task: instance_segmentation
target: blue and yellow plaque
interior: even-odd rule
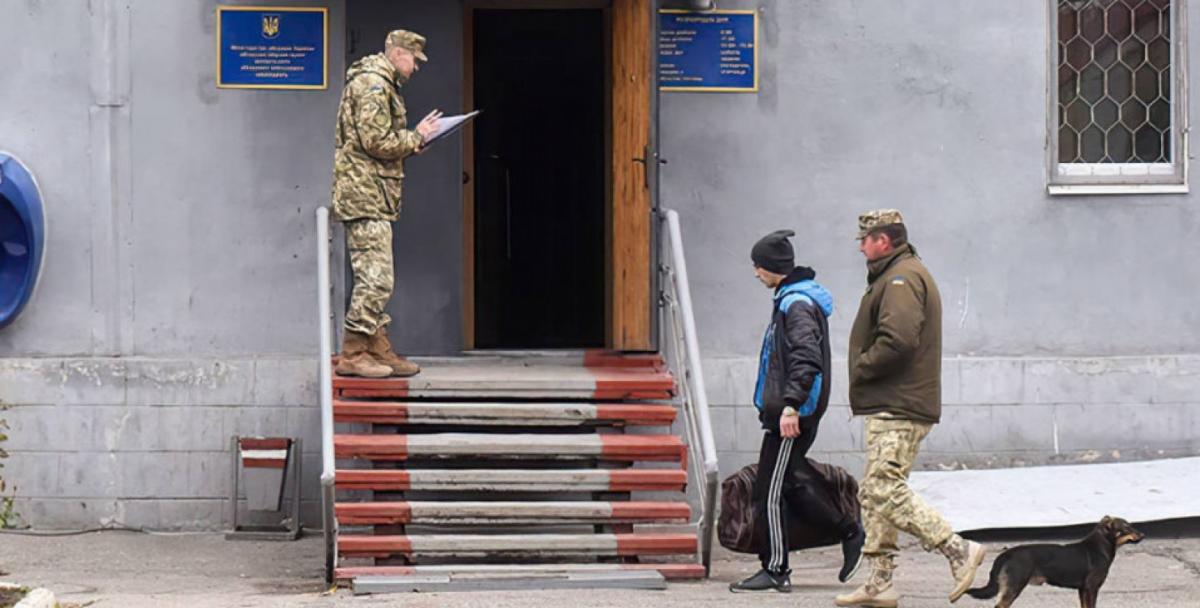
[[[751,10],[735,10],[698,13],[694,12],[664,10],[660,12],[659,47],[659,87],[663,91],[708,92],[756,92],[758,88],[757,57],[758,12]]]
[[[328,8],[304,7],[222,6],[217,7],[217,87],[224,88],[280,89],[327,89],[328,60]]]

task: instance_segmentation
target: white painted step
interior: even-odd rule
[[[335,476],[337,488],[346,490],[488,492],[571,492],[684,491],[687,480],[686,470],[676,469],[413,469],[406,470],[368,469],[339,469]]]
[[[674,406],[667,404],[516,403],[453,403],[345,400],[341,399],[334,401],[335,421],[346,423],[468,425],[493,426],[540,426],[573,427],[585,425],[651,425],[668,426],[677,418]]]
[[[686,580],[703,578],[706,574],[703,565],[694,563],[646,563],[628,564],[606,563],[520,564],[464,564],[397,566],[354,566],[336,568],[335,578],[341,582],[360,577],[383,576],[410,576],[414,575],[433,576],[481,575],[485,574],[500,575],[559,574],[582,572],[600,572],[618,570],[655,570],[669,580]]]
[[[343,525],[468,524],[525,525],[581,523],[686,523],[690,516],[690,507],[683,502],[618,501],[614,502],[572,501],[397,501],[388,502],[338,503],[335,507],[338,522]]]
[[[416,457],[425,458],[469,457],[476,458],[535,458],[550,459],[593,458],[611,461],[684,461],[686,448],[681,439],[674,435],[578,434],[557,435],[553,434],[433,433],[427,434],[337,434],[334,438],[335,455],[340,458],[362,458],[374,460],[405,460]]]
[[[662,590],[666,588],[666,578],[655,570],[611,570],[590,572],[543,573],[473,574],[413,575],[393,577],[369,576],[354,578],[352,584],[353,594],[360,595],[391,593],[425,593],[467,591],[496,591],[570,589],[619,589]]]

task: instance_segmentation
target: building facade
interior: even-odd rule
[[[410,116],[483,108],[473,134],[444,141],[409,162],[397,238],[396,341],[412,355],[454,356],[466,349],[653,348],[653,220],[620,207],[630,183],[646,179],[640,204],[680,211],[709,393],[725,472],[755,460],[760,432],[749,399],[770,296],[752,276],[748,248],[768,230],[792,227],[799,262],[813,266],[834,295],[834,400],[816,448],[819,457],[862,471],[861,424],[849,417],[844,366],[849,328],[865,283],[865,267],[854,240],[858,212],[882,206],[902,209],[914,243],[940,285],[945,306],[944,420],[928,440],[922,467],[987,467],[1155,458],[1200,453],[1200,269],[1186,249],[1200,234],[1200,216],[1187,169],[1191,39],[1198,26],[1185,0],[1018,0],[938,5],[907,1],[718,0],[718,9],[757,12],[757,91],[737,93],[664,92],[655,98],[623,97],[618,73],[655,45],[649,35],[627,42],[619,6],[651,7],[633,0],[559,2],[406,0],[290,1],[288,7],[328,7],[328,87],[311,91],[218,88],[215,1],[11,2],[0,25],[7,60],[0,74],[0,148],[19,156],[39,178],[48,220],[46,260],[38,291],[19,320],[0,331],[0,396],[10,428],[3,471],[25,522],[43,527],[114,523],[153,527],[215,527],[223,520],[231,434],[286,434],[305,438],[308,512],[315,513],[319,437],[314,209],[329,202],[334,118],[347,62],[380,49],[387,30],[404,27],[426,35],[431,60],[404,89]],[[629,139],[619,133],[629,98],[652,131]],[[642,252],[622,259],[613,243],[634,243]],[[668,164],[638,153],[643,136]]]

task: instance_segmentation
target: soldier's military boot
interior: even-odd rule
[[[892,584],[892,579],[894,564],[890,556],[875,556],[870,558],[871,564],[871,573],[867,582],[850,594],[840,595],[835,598],[835,605],[844,608],[897,608],[899,596]]]
[[[956,602],[973,584],[977,570],[985,558],[986,552],[985,548],[978,543],[968,541],[956,534],[936,548],[948,559],[952,575],[957,583],[949,598],[950,602]]]
[[[386,332],[386,327],[382,326],[369,338],[368,351],[376,360],[390,368],[392,376],[403,377],[412,377],[421,371],[418,365],[395,353]]]
[[[385,378],[391,375],[392,368],[376,360],[368,351],[369,336],[356,332],[345,330],[342,347],[336,373],[343,376],[357,376],[371,378]]]

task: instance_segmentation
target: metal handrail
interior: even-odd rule
[[[700,356],[678,214],[672,210],[664,210],[662,218],[666,225],[670,250],[662,269],[667,278],[663,298],[671,319],[666,325],[671,333],[673,358],[682,380],[680,388],[692,465],[699,466],[701,509],[699,525],[701,559],[707,576],[710,570],[719,471],[717,454]],[[336,497],[333,435],[334,427],[332,396],[332,332],[329,209],[320,206],[315,213],[317,222],[319,362],[322,468],[322,525],[325,547],[325,579],[332,584],[336,563],[337,525],[334,510]]]
[[[701,558],[707,576],[710,570],[719,470],[716,446],[712,428],[705,382],[702,368],[678,213],[674,210],[664,209],[662,214],[670,249],[662,265],[665,276],[663,302],[671,321],[664,324],[664,331],[671,331],[673,358],[681,379],[681,397],[687,428],[689,449],[700,454],[693,454],[692,462],[700,460],[702,479],[700,486],[701,512],[699,525]]]
[[[325,548],[325,578],[327,583],[333,582],[336,559],[337,526],[334,511],[336,498],[334,445],[333,441],[334,427],[332,396],[332,327],[330,261],[330,247],[331,239],[328,207],[319,207],[316,211],[317,239],[319,358],[319,374],[320,392],[322,472],[320,480],[322,489],[322,526]]]

